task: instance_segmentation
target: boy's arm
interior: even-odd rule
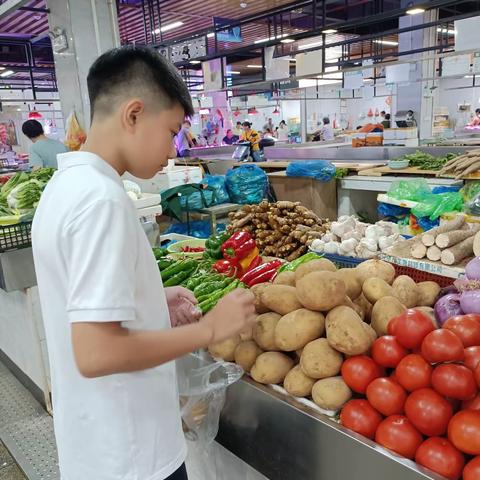
[[[77,366],[83,376],[91,378],[113,374],[137,371],[152,368],[175,359],[195,350],[207,347],[210,343],[223,340],[234,335],[256,320],[253,295],[249,292],[240,289],[224,297],[215,308],[198,323],[161,331],[137,331],[124,328],[120,322],[77,322],[72,324],[71,330],[73,349]]]

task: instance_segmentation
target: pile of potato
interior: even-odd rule
[[[256,308],[259,316],[253,328],[225,341],[211,345],[209,349],[212,356],[237,363],[258,382],[264,384],[282,384],[287,392],[298,397],[311,397],[318,406],[327,410],[338,410],[351,397],[352,393],[339,374],[345,356],[368,354],[372,343],[378,336],[386,334],[388,322],[408,308],[417,307],[429,313],[441,288],[434,282],[424,282],[417,284],[408,276],[395,276],[395,269],[391,264],[375,259],[365,261],[354,269],[339,269],[329,260],[322,258],[302,265],[294,272],[281,272],[273,282],[255,285],[252,289],[256,297]]]

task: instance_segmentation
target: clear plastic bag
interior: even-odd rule
[[[480,193],[479,193],[465,205],[465,212],[472,215],[480,215]]]
[[[213,442],[218,432],[220,414],[224,404],[227,387],[239,380],[243,374],[242,368],[235,364],[222,361],[212,362],[199,356],[191,354],[176,360],[177,376],[183,426],[187,440],[198,442],[205,446]]]
[[[431,195],[431,191],[425,179],[421,178],[417,178],[419,179],[403,180],[393,182],[388,192],[388,196],[394,198],[401,200],[420,201],[424,200],[427,196]]]
[[[411,210],[416,217],[427,217],[431,220],[435,220],[442,215],[446,213],[461,211],[463,210],[463,199],[460,192],[446,192],[448,193],[432,194],[428,195]]]
[[[264,171],[259,167],[255,165],[243,165],[238,168],[229,170],[226,175],[226,186],[231,198],[232,202],[240,204],[257,204],[261,202],[267,193],[268,183],[268,178]]]
[[[69,150],[74,151],[79,150],[82,145],[86,140],[86,133],[80,125],[77,118],[75,111],[72,110],[67,119],[66,124],[67,125],[66,132],[65,144]]]
[[[291,162],[288,166],[286,172],[286,176],[301,177],[312,177],[319,181],[326,182],[330,181],[335,177],[336,167],[330,162],[323,160],[313,160],[311,161],[305,161]]]

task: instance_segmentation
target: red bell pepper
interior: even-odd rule
[[[221,249],[223,254],[223,257],[227,259],[234,259],[238,261],[248,256],[256,247],[255,241],[248,232],[241,231],[235,233],[223,244]]]
[[[252,286],[258,283],[266,282],[271,280],[276,273],[278,269],[282,264],[282,261],[278,260],[273,260],[257,267],[252,269],[242,276],[240,280],[248,286]]]
[[[231,277],[238,276],[242,275],[242,270],[240,265],[235,260],[221,259],[212,265],[212,269],[217,272],[225,275]]]

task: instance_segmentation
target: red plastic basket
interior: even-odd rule
[[[392,264],[394,267],[396,272],[396,276],[405,275],[410,277],[417,283],[427,281],[433,281],[439,284],[443,288],[452,285],[455,279],[453,278],[438,275],[433,273],[420,270],[411,267]]]

